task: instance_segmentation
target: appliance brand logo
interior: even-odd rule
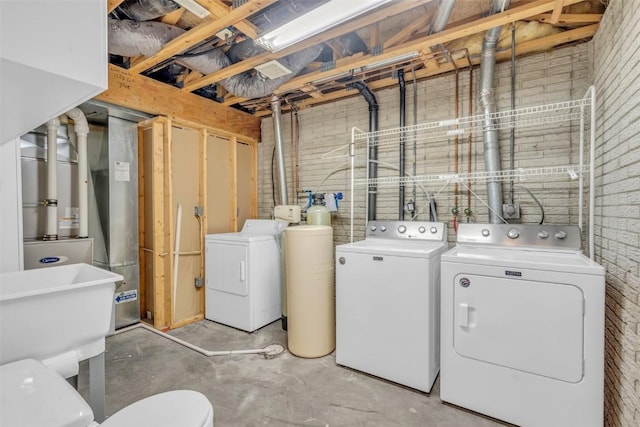
[[[505,271],[505,273],[506,276],[517,277],[521,277],[522,275],[522,273],[518,271],[508,271],[510,270]]]
[[[64,262],[68,260],[68,257],[60,256],[61,257],[54,256],[50,256],[48,257],[44,257],[40,259],[39,258],[39,263],[44,264],[53,264],[60,263]]]
[[[383,261],[383,257],[379,256],[373,256],[373,260],[376,261]]]

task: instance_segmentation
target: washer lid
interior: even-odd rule
[[[605,274],[604,268],[578,251],[569,252],[565,251],[558,252],[549,250],[514,248],[504,248],[473,246],[463,246],[459,245],[442,255],[442,261],[447,262],[504,267],[527,268],[533,270],[553,271],[586,274],[601,275]]]
[[[65,379],[36,360],[26,359],[0,366],[0,426],[11,426],[38,427],[44,426],[55,427],[85,427],[93,421],[93,414],[89,406]]]
[[[119,427],[142,426],[167,427],[205,427],[212,425],[213,415],[213,408],[208,399],[201,393],[189,390],[178,390],[158,394],[141,400],[117,412],[102,423],[100,427]]]
[[[436,256],[445,251],[448,247],[447,242],[429,241],[415,241],[407,240],[387,239],[369,238],[364,240],[347,244],[337,246],[336,251],[356,253],[388,255],[423,258],[430,258]]]

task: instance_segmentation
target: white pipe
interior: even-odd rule
[[[177,290],[178,274],[179,263],[180,249],[181,229],[182,215],[182,205],[180,202],[177,206],[176,226],[175,233],[174,264],[173,269],[173,277],[172,308],[172,320],[175,321],[176,307]]]
[[[595,151],[596,129],[596,97],[595,86],[591,85],[589,89],[591,93],[591,109],[590,138],[590,160],[589,183],[589,256],[591,260],[594,260],[595,251],[594,234],[594,228],[595,192]]]
[[[47,122],[47,192],[45,204],[47,208],[47,225],[44,238],[47,240],[57,240],[57,132],[61,122],[55,118]]]
[[[120,329],[112,334],[117,335],[134,329],[141,328],[145,329],[179,344],[195,351],[208,357],[215,356],[247,354],[261,354],[272,353],[274,350],[268,347],[261,349],[233,350],[226,350],[216,351],[206,350],[180,339],[158,330],[144,323],[139,323],[134,325]]]
[[[80,225],[78,238],[84,238],[88,237],[88,171],[87,148],[87,139],[89,132],[89,128],[88,123],[84,114],[80,109],[74,108],[66,113],[69,118],[73,119],[74,123],[74,129],[77,136],[78,168],[78,182],[79,214]]]

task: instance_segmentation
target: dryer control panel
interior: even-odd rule
[[[399,239],[418,240],[441,241],[446,241],[447,236],[446,231],[446,224],[438,222],[408,221],[369,221],[367,225],[366,238],[380,238]]]
[[[541,225],[519,224],[473,224],[463,223],[458,226],[457,244],[486,245],[494,246],[515,247],[550,248],[566,250],[581,250],[581,235],[579,227],[567,225]]]

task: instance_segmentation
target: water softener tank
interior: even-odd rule
[[[285,232],[287,249],[286,256],[288,333],[288,347],[290,352],[297,356],[307,358],[323,357],[335,349],[335,303],[334,280],[333,228],[322,225],[302,225],[295,227],[289,227]]]
[[[313,202],[312,206],[308,208],[306,214],[306,218],[307,224],[312,225],[324,225],[331,226],[331,215],[328,209],[324,204],[324,195],[320,193],[314,193],[313,196]]]

